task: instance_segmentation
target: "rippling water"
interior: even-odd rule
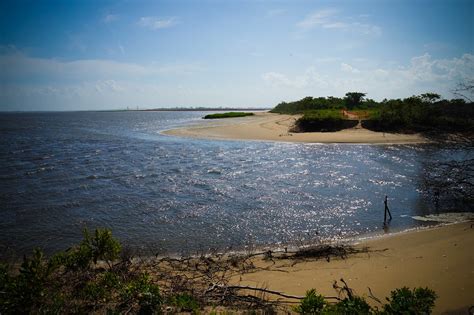
[[[439,148],[432,145],[396,145],[299,144],[247,141],[214,141],[179,138],[161,135],[162,130],[199,121],[203,114],[199,112],[80,112],[76,113],[48,113],[0,114],[0,250],[9,249],[21,254],[42,246],[47,252],[64,249],[80,240],[82,227],[110,227],[118,238],[129,246],[159,253],[187,253],[199,250],[241,248],[249,244],[270,245],[326,238],[346,237],[381,231],[383,216],[383,197],[387,194],[394,219],[389,227],[394,231],[426,224],[411,217],[439,212],[419,181],[427,175],[424,167],[431,162],[455,156],[473,158],[470,151]],[[473,211],[468,207],[463,209],[448,208],[442,211]]]

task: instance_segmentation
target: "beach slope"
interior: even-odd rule
[[[293,261],[288,260],[256,261],[256,266],[266,269],[233,278],[235,284],[262,287],[292,295],[304,295],[307,289],[314,288],[324,296],[333,296],[337,294],[331,285],[343,278],[356,293],[364,297],[374,306],[381,306],[369,297],[369,288],[383,303],[393,289],[405,286],[412,288],[417,287],[427,287],[434,290],[438,296],[435,307],[434,313],[466,314],[469,307],[474,305],[474,227],[472,222],[468,222],[390,235],[362,242],[357,247],[369,246],[369,252],[357,254],[346,259],[339,259],[327,261],[325,259]]]

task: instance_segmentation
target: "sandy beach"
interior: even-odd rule
[[[418,134],[399,134],[375,132],[359,127],[357,127],[336,132],[324,132],[291,133],[288,131],[298,117],[294,115],[283,115],[264,112],[264,113],[259,112],[252,116],[240,118],[233,118],[221,119],[211,122],[205,121],[202,125],[198,125],[185,128],[175,129],[164,131],[163,133],[168,135],[207,139],[259,140],[266,141],[301,142],[310,143],[357,143],[380,144],[403,144],[424,143],[429,141],[427,139]]]
[[[366,246],[370,248],[370,252],[357,254],[346,259],[326,260],[308,260],[296,262],[291,260],[255,261],[256,266],[268,268],[267,270],[242,275],[234,278],[235,284],[262,287],[292,295],[304,295],[306,290],[313,288],[325,296],[333,296],[337,294],[332,287],[334,281],[343,278],[356,293],[364,297],[374,306],[380,305],[368,297],[370,288],[373,294],[383,302],[393,288],[410,287],[428,287],[434,290],[438,295],[434,311],[435,314],[468,314],[468,308],[474,304],[474,229],[472,221],[432,228],[396,234],[389,234],[383,237],[365,241],[355,246],[360,248]]]

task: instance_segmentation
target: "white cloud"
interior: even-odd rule
[[[457,82],[465,82],[474,78],[474,55],[464,54],[460,58],[444,59],[433,59],[428,53],[421,56],[412,57],[406,66],[392,66],[372,68],[368,65],[362,69],[343,62],[339,64],[341,71],[348,74],[342,75],[332,71],[333,67],[326,67],[324,71],[316,72],[314,67],[308,67],[302,74],[291,77],[284,73],[272,71],[262,75],[263,81],[271,87],[279,88],[274,92],[281,93],[282,99],[285,95],[298,95],[302,96],[309,95],[342,95],[351,90],[367,92],[369,97],[377,99],[390,98],[401,98],[428,92],[434,92],[439,93],[448,98],[455,97],[450,92]]]
[[[164,18],[156,17],[142,17],[138,20],[137,24],[140,26],[151,29],[152,30],[157,30],[167,28],[174,26],[179,22],[177,18],[175,17]]]
[[[284,74],[276,72],[267,72],[262,75],[262,79],[268,84],[275,87],[286,87],[299,89],[303,89],[308,87],[314,85],[326,86],[327,84],[325,79],[318,73],[314,67],[309,67],[303,75],[290,78]]]
[[[316,11],[307,16],[301,21],[296,24],[300,29],[308,31],[315,28],[320,27],[326,29],[330,29],[348,31],[357,33],[365,35],[380,36],[382,32],[381,28],[379,26],[366,23],[352,22],[355,19],[346,17],[345,18],[338,15],[338,11],[335,9],[326,9],[322,10]]]
[[[195,91],[185,98],[178,93],[176,87],[177,82],[187,82],[191,76],[200,77],[206,69],[200,63],[177,63],[167,64],[157,63],[139,64],[119,62],[110,60],[85,60],[65,61],[30,57],[16,50],[8,49],[3,49],[4,53],[0,55],[0,110],[63,110],[86,109],[123,108],[137,105],[141,107],[166,106],[174,106],[196,104],[198,94],[202,96],[199,100],[203,105],[207,105],[204,96]]]
[[[355,68],[350,65],[345,63],[341,63],[341,70],[344,72],[352,73],[356,74],[360,72],[359,70]]]
[[[103,17],[102,21],[105,23],[111,23],[115,21],[119,20],[119,15],[113,14],[107,14]]]
[[[348,24],[340,22],[335,22],[333,23],[327,23],[322,25],[323,28],[332,29],[330,28],[335,28],[344,29],[348,27]]]
[[[2,70],[0,77],[4,82],[8,82],[17,78],[27,79],[32,77],[36,78],[40,77],[47,81],[64,80],[92,80],[116,78],[133,79],[163,75],[187,75],[206,70],[201,64],[193,63],[159,64],[155,63],[143,65],[138,64],[99,59],[67,61],[61,61],[53,59],[33,58],[19,52],[15,53],[0,55],[0,67]]]
[[[316,26],[322,25],[323,26],[330,23],[331,18],[337,13],[337,10],[333,9],[323,9],[325,10],[316,11],[309,15],[304,19],[296,24],[298,26],[305,29],[310,29]]]

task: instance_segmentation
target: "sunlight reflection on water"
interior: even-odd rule
[[[159,135],[160,130],[197,121],[204,114],[197,112],[172,112],[158,113],[125,112],[111,113],[2,114],[0,118],[2,135],[0,145],[1,158],[0,187],[0,245],[22,253],[40,245],[48,251],[66,248],[80,239],[82,226],[107,226],[127,245],[157,252],[192,252],[214,248],[241,248],[249,244],[278,244],[352,236],[381,230],[383,211],[383,198],[387,193],[395,219],[392,223],[392,230],[409,228],[425,223],[413,220],[412,216],[436,212],[430,198],[419,184],[424,171],[423,163],[458,154],[428,145],[320,145],[263,142],[215,141],[184,139]]]

